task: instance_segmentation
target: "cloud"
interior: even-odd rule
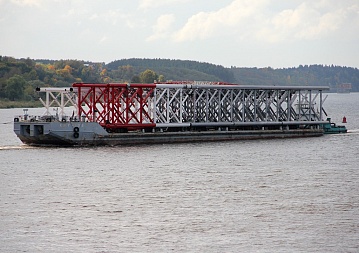
[[[294,39],[311,40],[321,38],[336,31],[347,24],[347,25],[351,25],[349,14],[359,10],[358,5],[347,6],[344,4],[334,4],[334,0],[325,0],[318,2],[307,1],[294,8],[280,11],[282,12],[276,13],[263,22],[263,27],[257,31],[257,38],[263,40],[274,43],[277,42]]]
[[[11,0],[11,2],[17,5],[22,6],[33,6],[40,7],[42,3],[42,0]]]
[[[100,40],[100,43],[104,43],[104,42],[108,41],[108,37],[107,36],[103,36]]]
[[[230,28],[235,28],[247,21],[256,19],[257,14],[267,5],[268,1],[266,0],[235,0],[229,5],[217,11],[213,12],[201,12],[189,18],[183,28],[176,32],[173,37],[175,41],[179,42],[186,41],[190,41],[198,39],[206,39],[215,36],[223,30],[221,29]]]
[[[307,27],[303,27],[301,30],[296,33],[296,37],[306,39],[311,39],[315,38],[320,37],[338,29],[341,25],[343,21],[345,15],[344,10],[340,9],[331,13],[327,13],[323,15],[318,17],[310,24],[309,23]]]
[[[330,35],[346,26],[353,26],[352,22],[359,19],[359,6],[355,0],[348,0],[344,1],[330,0],[313,1],[309,0],[303,1],[289,1],[284,7],[272,0],[233,0],[230,4],[216,11],[210,12],[200,12],[188,18],[186,23],[178,30],[172,34],[172,39],[177,42],[204,40],[217,37],[230,37],[237,40],[252,39],[273,43],[290,40],[312,40],[322,38]]]
[[[120,25],[124,23],[129,23],[131,18],[131,15],[126,13],[123,11],[119,9],[111,9],[100,12],[96,12],[95,10],[87,10],[84,9],[74,12],[71,10],[68,12],[72,14],[71,15],[80,17],[83,19],[87,19],[93,22],[101,22],[99,23],[105,22],[107,26],[109,24],[112,26]]]
[[[156,8],[167,5],[171,5],[179,3],[184,3],[190,1],[188,0],[141,0],[139,5],[139,9],[143,9],[148,10],[146,9]]]
[[[156,23],[153,28],[153,34],[146,39],[146,41],[152,41],[165,38],[169,35],[168,34],[169,29],[174,22],[175,20],[175,18],[173,14],[165,14],[167,15],[163,15],[158,18]]]

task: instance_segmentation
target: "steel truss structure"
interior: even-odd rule
[[[83,121],[97,122],[107,129],[112,130],[118,129],[131,130],[145,129],[196,128],[219,128],[224,127],[229,128],[242,129],[258,127],[275,128],[307,127],[324,123],[323,119],[324,113],[323,104],[326,98],[323,98],[323,92],[329,87],[319,86],[247,86],[232,84],[204,82],[172,82],[170,83],[138,84],[127,84],[111,83],[107,84],[77,83],[73,84],[73,92],[77,94],[78,117]]]
[[[74,92],[73,88],[36,88],[36,91],[39,92],[45,93],[45,102],[40,96],[39,99],[41,103],[42,103],[45,108],[45,111],[42,116],[51,116],[52,114],[50,111],[52,107],[60,108],[60,112],[57,111],[56,115],[59,120],[66,120],[67,116],[65,112],[65,108],[68,106],[73,106],[74,110],[73,114],[76,115],[78,114],[77,97],[77,92]]]

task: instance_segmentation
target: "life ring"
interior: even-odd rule
[[[19,122],[19,118],[15,117],[17,118],[14,118],[14,122]]]
[[[79,131],[79,127],[74,127],[73,131],[76,133],[80,132]]]
[[[73,135],[74,138],[78,138],[79,137],[79,133],[78,132],[74,132]]]

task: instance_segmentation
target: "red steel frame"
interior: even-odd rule
[[[78,89],[78,116],[84,121],[97,122],[102,126],[108,129],[117,129],[122,128],[131,130],[155,127],[156,125],[149,109],[156,85],[157,84],[135,84],[113,83],[106,84],[86,83],[74,83],[73,87]]]

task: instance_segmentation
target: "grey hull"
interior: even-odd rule
[[[14,122],[14,129],[15,132],[22,142],[31,145],[37,145],[82,146],[80,145],[92,146],[111,145],[109,146],[124,145],[149,144],[168,143],[200,142],[240,140],[263,139],[284,138],[316,137],[323,135],[323,129],[301,129],[279,130],[226,130],[190,131],[168,132],[142,132],[142,131],[126,133],[107,133],[99,124],[91,122],[40,122]]]

